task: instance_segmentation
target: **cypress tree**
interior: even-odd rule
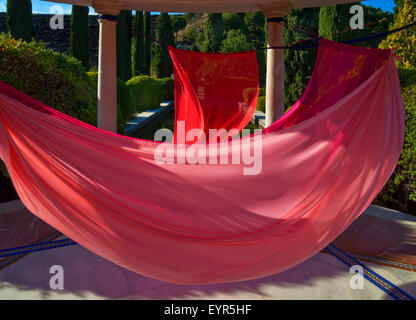
[[[172,24],[173,31],[175,35],[175,41],[177,41],[178,32],[186,27],[187,23],[185,18],[181,16],[173,16],[171,20]]]
[[[143,71],[144,69],[144,74],[149,75],[150,75],[151,54],[151,40],[147,38],[144,38],[144,66]],[[151,36],[151,13],[149,12],[145,12],[144,17],[144,34]]]
[[[393,14],[387,11],[385,12],[381,9],[363,5],[364,11],[365,20],[365,24],[369,24],[362,30],[354,30],[354,38],[364,37],[379,33],[382,33],[389,29],[390,25],[394,23]],[[384,38],[377,38],[372,40],[356,44],[363,46],[377,48],[379,44]]]
[[[122,80],[126,81],[130,79],[132,74],[132,44],[131,37],[132,15],[131,11],[126,10],[122,10],[118,16],[117,19],[118,22],[116,32],[117,30],[117,77]]]
[[[244,13],[238,13],[234,12],[232,13],[223,13],[222,15],[225,34],[226,34],[228,38],[228,32],[231,30],[241,30],[241,31],[247,38],[248,34],[248,29],[249,25],[245,23],[246,14]],[[255,13],[249,13],[251,15]]]
[[[221,45],[220,52],[225,53],[238,52],[249,51],[254,49],[254,45],[253,45],[252,41],[249,41],[244,33],[241,29],[232,29],[227,33],[227,37],[223,40]]]
[[[22,39],[25,41],[30,42],[34,36],[34,31],[32,17],[32,7],[31,0],[7,0],[7,28],[12,37],[16,39]]]
[[[144,55],[145,51],[144,44],[144,38],[142,34],[144,32],[143,23],[143,11],[136,11],[135,20],[135,26],[134,30],[132,54],[133,56],[132,64],[132,68],[133,76],[137,76],[145,73],[144,68],[145,61],[144,60]]]
[[[317,49],[310,49],[308,50],[285,50],[284,54],[285,60],[285,105],[288,107],[292,106],[294,102],[296,102],[304,91],[308,83],[314,67]],[[317,28],[319,21],[319,8],[306,8],[304,9],[297,9],[291,10],[286,19],[288,25],[284,30],[284,35],[285,43],[288,44],[304,40],[311,36],[290,28],[291,25],[300,26],[311,32],[316,34],[318,32]]]
[[[362,29],[350,30],[350,20],[352,16],[349,12],[352,5],[361,4],[357,1],[356,3],[344,4],[333,6],[320,7],[319,18],[319,35],[325,38],[339,42],[346,40],[364,37],[380,32],[384,31],[388,28],[392,14],[388,12],[384,12],[380,9],[374,8],[370,6],[361,5],[364,11],[364,23],[370,25]],[[358,43],[354,45],[360,46],[377,47],[381,40],[380,37],[371,41]],[[381,19],[386,18],[385,21]]]
[[[224,24],[222,14],[215,13],[213,14],[208,14],[208,18],[205,23],[203,31],[204,35],[204,41],[200,44],[200,48],[202,52],[219,52],[221,44],[224,38]]]
[[[387,29],[389,21],[386,20],[360,30],[361,29],[351,30],[349,22],[352,16],[349,12],[351,6],[357,3],[343,5],[329,6],[318,8],[293,9],[286,18],[288,26],[284,30],[285,43],[288,44],[304,40],[310,36],[290,28],[290,25],[299,26],[311,32],[335,41],[339,41],[356,38],[364,37]],[[308,50],[285,50],[285,102],[286,106],[290,106],[297,101],[300,96],[304,91],[308,83],[314,67],[317,49],[310,49]],[[391,13],[386,13],[381,10],[362,5],[364,10],[365,23],[369,23],[379,21],[383,18],[391,17]],[[380,40],[378,39],[369,42],[358,43],[355,45],[371,46],[376,47]],[[319,24],[319,29],[315,28]]]
[[[88,18],[89,8],[82,6],[72,6],[71,21],[70,46],[70,56],[75,58],[81,61],[82,64],[88,71],[89,67],[89,48],[88,25]]]
[[[168,48],[159,44],[155,42],[154,45],[154,53],[153,68],[155,73],[158,78],[170,77],[173,71],[171,59],[169,55]],[[168,14],[169,13],[161,12],[158,18],[156,29],[156,39],[164,43],[165,44],[173,46],[174,44],[174,36],[173,32],[170,18]]]
[[[350,20],[352,16],[350,15],[349,11],[352,5],[359,4],[361,3],[357,2],[357,3],[343,4],[340,5],[326,6],[320,8],[319,17],[319,35],[330,40],[337,41],[341,41],[345,40],[352,39],[353,35],[359,33],[354,30],[350,30]],[[345,32],[340,32],[341,31],[347,31]]]
[[[266,37],[265,26],[266,20],[264,14],[261,12],[251,12],[245,14],[244,19],[245,25],[247,25],[249,37],[249,40],[253,42],[255,47],[263,47],[266,41]],[[259,78],[260,86],[263,86],[265,84],[266,68],[266,50],[256,50],[259,71]]]

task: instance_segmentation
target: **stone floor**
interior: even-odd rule
[[[118,266],[78,246],[72,246],[33,253],[0,271],[0,299],[361,299],[392,299],[388,295],[365,279],[363,289],[351,289],[349,283],[352,275],[346,266],[331,255],[319,253],[307,261],[285,272],[264,278],[244,282],[193,286],[175,285],[155,280],[136,274]],[[373,270],[411,295],[416,297],[416,272],[412,272],[369,263],[365,264]],[[372,205],[365,214],[388,220],[395,219],[405,223],[408,227],[416,229],[416,223],[411,216],[400,214]],[[49,272],[52,265],[61,265],[64,271],[64,290],[50,290],[49,281],[52,276]]]

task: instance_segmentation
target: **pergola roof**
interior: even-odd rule
[[[66,0],[48,0],[53,2],[73,4],[83,6],[90,6],[95,7],[93,5],[101,2],[112,3],[124,3],[121,9],[130,10],[176,12],[219,12],[245,12],[262,11],[263,6],[277,6],[289,4],[291,8],[298,8],[317,7],[336,4],[357,2],[357,0],[288,0],[283,1],[269,0],[117,0]]]

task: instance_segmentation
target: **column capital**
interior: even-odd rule
[[[97,13],[101,15],[112,15],[117,16],[120,12],[124,6],[124,2],[119,0],[93,0],[92,2],[92,6]]]
[[[274,2],[270,2],[263,4],[259,4],[260,9],[267,18],[283,17],[287,16],[291,8],[291,5],[289,1],[276,1]]]

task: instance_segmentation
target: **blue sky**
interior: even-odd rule
[[[43,1],[39,0],[32,0],[32,7],[34,13],[49,13],[51,6],[56,5],[56,3]],[[364,4],[373,6],[381,8],[386,11],[392,11],[394,6],[394,0],[368,0],[363,2]],[[71,10],[71,5],[60,4],[64,10],[64,14],[70,14]],[[0,12],[6,11],[6,6],[7,0],[0,0]],[[94,10],[90,8],[90,13],[94,13]]]
[[[393,7],[395,6],[394,1],[395,0],[369,0],[361,2],[366,5],[371,5],[371,6],[383,9],[385,11],[389,11],[393,12]]]

